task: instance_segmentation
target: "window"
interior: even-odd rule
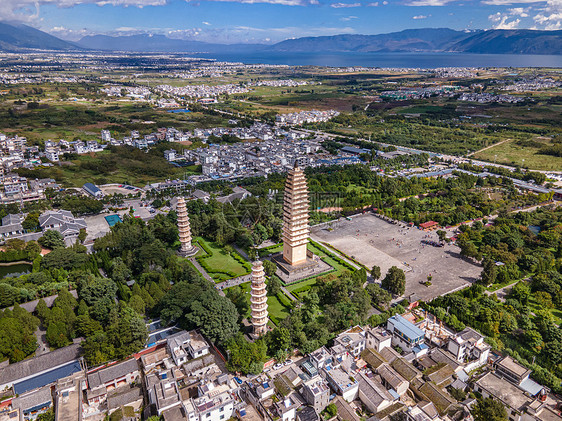
[[[207,413],[206,416],[208,419],[211,415],[211,413]]]
[[[222,420],[226,417],[224,415],[220,415],[220,420]]]
[[[220,412],[224,412],[224,407],[221,407],[220,410]]]

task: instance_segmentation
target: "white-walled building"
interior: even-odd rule
[[[465,371],[470,371],[487,363],[488,357],[490,352],[491,346],[484,342],[484,336],[469,327],[467,327],[448,341],[447,350],[454,355],[459,363],[466,363]]]

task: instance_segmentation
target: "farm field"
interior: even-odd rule
[[[110,183],[126,184],[143,187],[149,183],[160,181],[166,178],[174,179],[200,173],[200,166],[176,167],[167,162],[163,157],[156,153],[147,154],[137,149],[118,148],[114,151],[107,151],[76,156],[73,160],[61,161],[59,165],[51,166],[40,166],[31,170],[25,169],[17,170],[21,175],[31,178],[52,178],[65,187],[82,187],[87,181],[100,185]]]
[[[518,165],[538,170],[555,170],[560,171],[562,168],[562,157],[557,157],[538,153],[539,147],[526,146],[518,144],[516,140],[510,140],[491,147],[485,150],[478,152],[473,155],[474,158],[486,161],[500,163],[498,164]],[[537,142],[545,145],[550,147],[551,143],[543,140]]]

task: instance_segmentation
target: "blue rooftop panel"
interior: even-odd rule
[[[412,323],[403,317],[399,315],[395,315],[389,319],[396,329],[402,333],[406,337],[410,340],[414,341],[425,336],[424,331],[417,327]]]
[[[44,373],[18,383],[14,383],[14,390],[16,394],[21,394],[53,383],[59,379],[73,374],[81,370],[80,364],[77,360],[69,363]]]
[[[88,190],[89,191],[93,193],[100,192],[102,191],[96,186],[92,183],[88,183],[90,182],[84,184],[83,188]]]

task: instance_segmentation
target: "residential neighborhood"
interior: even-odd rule
[[[178,330],[159,339],[124,361],[105,364],[99,367],[87,367],[80,357],[80,342],[0,369],[0,388],[6,393],[16,393],[17,397],[3,401],[0,420],[32,420],[53,406],[57,420],[101,420],[119,410],[129,419],[157,416],[166,421],[218,421],[231,419],[304,421],[326,419],[326,407],[336,405],[338,421],[357,421],[364,417],[374,420],[387,421],[402,413],[406,420],[440,421],[471,420],[470,410],[476,401],[472,397],[460,402],[452,396],[472,392],[501,401],[508,409],[510,419],[518,421],[546,421],[561,420],[558,398],[530,378],[532,371],[522,366],[511,357],[493,354],[481,335],[469,327],[458,334],[448,330],[433,316],[412,303],[411,310],[389,319],[385,327],[354,326],[338,335],[330,347],[322,347],[305,356],[297,354],[285,363],[271,368],[273,361],[266,364],[263,374],[245,377],[227,372],[222,353],[198,332]]]

